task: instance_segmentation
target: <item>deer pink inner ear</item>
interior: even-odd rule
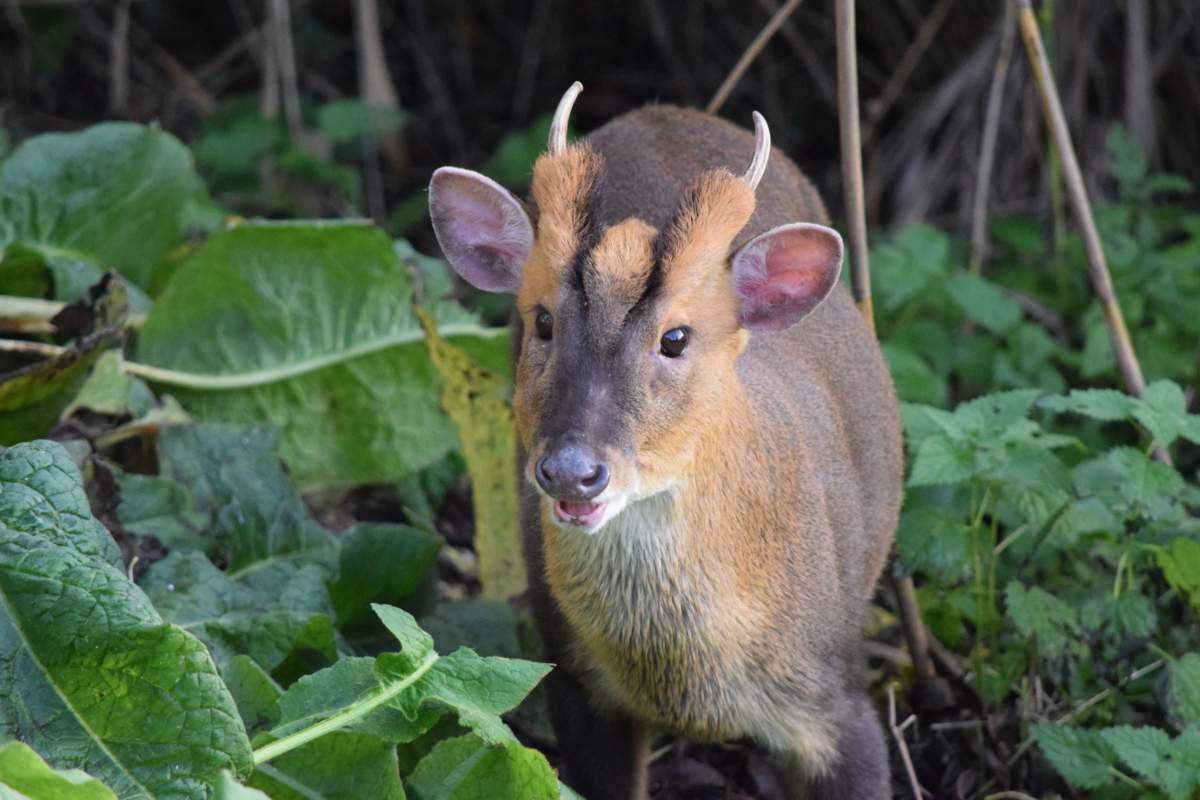
[[[738,251],[732,262],[734,286],[740,300],[739,321],[743,327],[752,330],[775,331],[783,330],[800,321],[826,297],[836,284],[842,263],[843,249],[841,237],[833,230],[821,225],[806,223],[796,223],[775,228],[751,240]]]
[[[435,171],[430,184],[429,207],[434,232],[451,267],[467,282],[484,291],[515,292],[520,287],[522,268],[532,249],[534,236],[532,226],[523,206],[511,193],[487,177],[472,171],[444,166]]]

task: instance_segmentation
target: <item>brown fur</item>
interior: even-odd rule
[[[581,684],[594,707],[556,710],[570,778],[593,800],[641,791],[640,779],[609,776],[572,749],[592,746],[622,754],[610,769],[640,771],[643,749],[587,737],[586,727],[567,721],[573,713],[612,719],[624,737],[644,726],[670,728],[700,739],[755,738],[787,757],[798,791],[833,796],[851,786],[860,798],[883,797],[887,760],[872,712],[857,683],[860,633],[867,605],[890,548],[899,509],[902,471],[899,427],[891,382],[877,345],[842,286],[808,317],[786,332],[749,334],[739,327],[728,262],[737,246],[778,224],[827,221],[819,197],[792,162],[776,150],[755,197],[737,177],[749,162],[754,137],[724,121],[696,111],[652,106],[621,116],[557,157],[539,160],[532,189],[539,213],[537,239],[518,298],[521,345],[514,400],[524,449],[533,461],[540,449],[538,427],[560,366],[552,349],[530,339],[532,309],[540,304],[569,326],[575,313],[568,270],[581,263],[588,326],[602,343],[635,304],[659,254],[663,285],[641,339],[611,344],[638,356],[672,326],[695,327],[687,361],[639,368],[621,407],[637,408],[632,427],[605,445],[615,487],[636,486],[642,498],[593,535],[563,530],[551,521],[539,496],[527,488],[521,504],[532,590],[548,652],[565,670],[552,696],[578,698]],[[587,224],[600,229],[594,244],[583,241]]]

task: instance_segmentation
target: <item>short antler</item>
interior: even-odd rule
[[[750,165],[743,178],[752,190],[755,190],[765,172],[771,148],[770,131],[764,118],[757,110],[752,113],[755,125],[756,141],[755,151]]]
[[[550,129],[548,144],[548,152],[552,155],[560,154],[565,149],[569,115],[577,97],[583,89],[582,83],[576,81],[570,86],[561,99],[557,107]]]

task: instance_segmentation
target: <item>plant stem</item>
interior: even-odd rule
[[[253,761],[257,765],[284,754],[324,735],[347,726],[392,700],[415,683],[429,671],[439,658],[437,652],[430,652],[411,674],[400,680],[379,689],[376,694],[368,699],[358,702],[321,721],[253,751]]]

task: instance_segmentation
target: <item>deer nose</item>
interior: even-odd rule
[[[590,501],[604,491],[609,481],[609,470],[607,465],[591,457],[582,449],[573,445],[568,445],[539,459],[534,470],[538,483],[545,492],[556,499],[580,502]]]

